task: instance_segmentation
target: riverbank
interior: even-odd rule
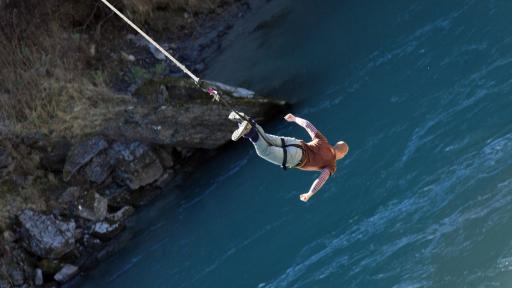
[[[10,17],[3,17],[6,29],[18,27],[16,31],[2,31],[2,52],[16,52],[11,58],[2,57],[2,75],[7,75],[0,91],[2,108],[0,154],[0,287],[59,286],[108,257],[130,240],[130,235],[122,233],[127,219],[162,191],[168,191],[198,165],[216,153],[216,149],[227,144],[234,125],[226,119],[227,109],[213,103],[188,80],[179,78],[178,71],[153,50],[103,7],[72,1],[58,13],[43,4],[31,3],[12,3],[8,1],[0,3],[1,13]],[[209,1],[209,5],[185,6],[179,1],[133,1],[123,7],[126,13],[144,23],[149,32],[196,73],[206,70],[208,60],[221,50],[223,38],[236,20],[250,11],[249,1]],[[284,102],[266,100],[246,90],[234,90],[228,87],[224,92],[229,101],[258,120],[269,119],[284,108]],[[30,22],[26,20],[36,9],[41,16]],[[67,15],[51,25],[44,21],[54,20],[56,15]],[[165,17],[166,13],[173,13],[174,17]],[[50,43],[57,34],[61,37]],[[173,35],[173,39],[164,36]]]

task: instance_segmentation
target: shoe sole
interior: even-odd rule
[[[244,119],[240,118],[235,112],[231,112],[228,117],[228,119],[234,122],[241,123],[243,123]],[[243,113],[239,112],[240,115],[245,116]]]
[[[241,137],[249,132],[252,127],[249,122],[244,122],[237,130],[233,132],[232,137],[232,141],[236,141],[240,139]]]

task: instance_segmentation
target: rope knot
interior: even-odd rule
[[[213,87],[209,87],[207,90],[207,93],[211,95],[212,97],[213,95],[213,101],[219,101],[220,99],[220,97],[218,93]]]

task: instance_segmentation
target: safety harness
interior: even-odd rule
[[[281,166],[286,172],[287,168],[287,165],[286,167],[287,161],[287,147],[295,147],[300,149],[303,151],[304,151],[302,146],[298,144],[287,144],[285,143],[285,139],[282,137],[280,138],[281,142],[281,146],[283,150],[283,161]]]

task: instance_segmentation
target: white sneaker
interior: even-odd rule
[[[237,141],[238,140],[243,136],[245,135],[251,130],[252,126],[249,122],[245,121],[243,121],[243,123],[239,125],[239,128],[233,132],[232,137],[231,137],[233,141]]]
[[[242,124],[245,120],[241,118],[238,114],[239,114],[244,117],[248,117],[243,113],[241,112],[237,112],[233,111],[229,114],[228,119],[230,120]]]

